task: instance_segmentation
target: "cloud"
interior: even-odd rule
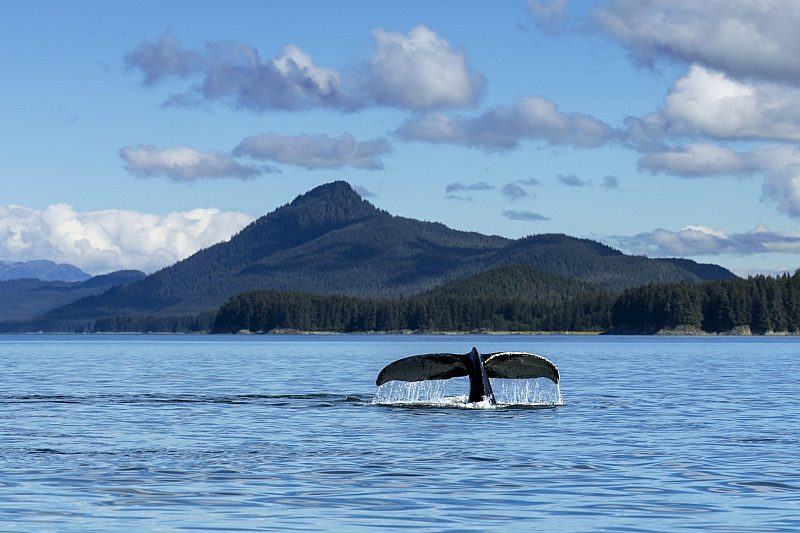
[[[222,152],[200,152],[190,147],[180,146],[163,149],[159,149],[151,145],[142,145],[135,147],[123,147],[119,153],[125,164],[126,169],[132,174],[145,177],[166,177],[174,181],[183,182],[192,182],[200,179],[230,177],[243,178],[251,178],[260,174],[264,171],[251,166],[241,164],[232,159],[229,155]]]
[[[417,26],[406,34],[377,29],[371,33],[377,48],[371,59],[345,70],[323,67],[316,64],[308,53],[295,44],[288,44],[276,57],[263,59],[257,49],[245,44],[228,41],[211,41],[201,50],[183,49],[176,38],[168,34],[140,44],[124,58],[126,68],[142,72],[144,84],[148,86],[170,79],[196,78],[197,82],[186,91],[171,95],[164,104],[170,106],[193,106],[205,101],[226,101],[235,108],[261,112],[273,110],[299,110],[311,108],[329,108],[344,111],[355,111],[370,105],[392,106],[415,111],[475,105],[481,95],[486,82],[484,76],[468,67],[463,51],[452,49],[446,39],[424,26]]]
[[[263,60],[256,49],[241,43],[219,41],[206,43],[204,50],[187,50],[182,48],[176,39],[167,34],[154,41],[146,41],[124,57],[127,68],[141,70],[145,85],[151,85],[171,77],[199,76],[203,81],[184,93],[174,95],[167,101],[168,105],[192,105],[203,100],[228,100],[233,106],[260,112],[271,110],[293,110],[314,107],[326,107],[352,111],[360,106],[349,94],[339,72],[315,65],[309,55],[295,45],[287,45],[276,58]]]
[[[505,210],[507,211],[503,211],[502,216],[511,220],[518,221],[545,221],[550,219],[538,213],[531,211]]]
[[[493,190],[495,187],[492,185],[485,182],[477,182],[466,184],[459,182],[454,182],[446,185],[446,192],[448,193],[466,191],[478,191]]]
[[[122,269],[138,269],[150,272],[185,258],[202,248],[227,239],[253,220],[250,216],[236,212],[224,212],[214,208],[200,208],[182,212],[174,212],[161,215],[114,209],[109,210],[78,212],[68,204],[54,204],[41,211],[15,205],[0,205],[0,257],[17,261],[45,259],[72,264],[88,272],[101,273]]]
[[[603,179],[602,183],[605,188],[610,189],[617,189],[619,186],[619,180],[617,176],[611,175],[606,175]]]
[[[611,0],[601,4],[595,15],[600,25],[632,53],[636,59],[645,63],[651,63],[663,58],[702,65],[740,79],[760,79],[800,85],[800,41],[797,37],[797,29],[800,25],[800,3],[783,0],[728,0],[717,2],[707,2],[692,0]]]
[[[661,151],[644,154],[638,161],[638,169],[643,170],[648,170],[654,174],[661,173],[689,177],[701,177],[719,175],[745,175],[752,174],[754,169],[746,156],[721,146],[710,144],[692,144],[687,146],[674,147]]]
[[[688,225],[677,231],[662,229],[627,237],[616,237],[612,238],[622,247],[634,253],[659,256],[695,256],[728,254],[743,255],[770,253],[800,253],[800,232],[774,232],[761,225],[748,232],[728,235],[725,232],[701,225]]]
[[[565,19],[567,4],[567,0],[528,0],[527,4],[529,13],[539,28],[548,31],[552,29]]]
[[[565,185],[575,187],[585,187],[591,185],[591,182],[573,174],[566,175],[562,174],[558,174],[557,178],[559,182]]]
[[[765,176],[763,188],[763,194],[765,198],[776,202],[779,210],[793,217],[800,217],[800,147],[784,145],[770,145],[759,148],[753,152],[753,159]]]
[[[517,183],[524,186],[537,186],[541,184],[541,183],[538,179],[534,178],[528,178],[530,179],[521,180],[517,180],[516,183]]]
[[[357,185],[353,185],[353,189],[363,198],[373,198],[377,196],[377,193],[374,192],[363,186]]]
[[[425,26],[417,26],[406,34],[376,29],[371,32],[378,48],[370,62],[370,89],[374,100],[381,104],[415,110],[425,110],[436,108],[472,106],[477,102],[485,85],[485,77],[468,67],[463,51],[452,49],[447,41]]]
[[[663,120],[662,126],[670,135],[705,135],[722,139],[759,139],[800,140],[800,106],[796,105],[800,98],[800,89],[769,82],[742,82],[734,80],[722,73],[693,65],[685,76],[678,80],[666,98],[661,113]]]
[[[501,190],[504,196],[511,201],[515,201],[528,196],[528,193],[519,185],[515,183],[508,183]]]
[[[134,68],[140,70],[144,76],[143,81],[145,85],[152,85],[170,76],[179,77],[185,77],[196,73],[202,67],[202,56],[198,52],[182,49],[176,39],[171,35],[167,33],[153,41],[145,41],[140,44],[131,52],[125,56],[124,61],[128,69]]]
[[[449,200],[472,202],[473,198],[469,197],[452,194],[448,194],[443,197],[447,200]]]
[[[384,139],[372,139],[360,142],[347,132],[336,138],[322,134],[312,135],[303,134],[294,136],[282,135],[271,132],[244,138],[235,148],[233,153],[238,156],[244,156],[286,164],[301,166],[309,169],[350,167],[365,169],[383,169],[381,157],[391,152],[391,148]]]
[[[568,145],[580,147],[599,147],[613,139],[615,134],[608,125],[590,116],[577,113],[566,114],[559,111],[555,103],[539,96],[521,98],[514,106],[493,108],[476,117],[470,118],[449,115],[439,112],[424,114],[406,121],[396,132],[400,137],[408,140],[465,145],[491,151],[497,151],[515,148],[522,140],[542,140],[554,145]]]

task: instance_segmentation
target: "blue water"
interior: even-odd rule
[[[0,336],[0,531],[360,531],[401,530],[440,531],[800,531],[800,338],[719,338],[379,336],[262,337],[148,336]],[[480,351],[521,350],[542,354],[560,367],[564,405],[555,408],[474,410],[439,407],[414,408],[373,405],[374,378],[384,365],[401,356],[429,352],[466,352],[474,344]]]

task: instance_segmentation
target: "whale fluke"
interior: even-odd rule
[[[489,378],[523,379],[540,378],[547,378],[558,384],[560,378],[558,369],[553,363],[539,355],[525,352],[499,352],[480,355],[475,347],[470,353],[462,354],[439,353],[410,356],[393,362],[382,369],[376,380],[376,385],[380,386],[389,381],[402,381],[411,382],[427,380],[442,380],[457,377],[470,376],[470,387],[469,402],[489,401],[496,404]]]
[[[535,354],[523,352],[499,352],[483,355],[484,363],[488,377],[496,378],[518,379],[547,378],[558,384],[560,379],[558,368],[554,364],[545,358]]]

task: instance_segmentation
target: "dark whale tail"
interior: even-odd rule
[[[496,403],[489,378],[527,379],[532,378],[547,378],[558,384],[559,380],[559,371],[553,363],[539,355],[523,352],[499,352],[480,355],[475,347],[467,354],[455,354],[445,353],[410,356],[396,361],[386,366],[379,374],[376,380],[378,386],[393,380],[410,382],[428,380],[441,380],[456,377],[468,376],[470,380],[469,402],[478,402],[487,400],[492,404]]]

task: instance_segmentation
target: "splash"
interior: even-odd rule
[[[559,385],[547,379],[492,379],[492,386],[497,404],[493,405],[488,402],[468,403],[468,395],[463,392],[469,389],[469,381],[465,378],[455,378],[446,380],[430,380],[414,382],[391,381],[379,386],[371,404],[384,405],[438,407],[452,407],[482,409],[513,407],[553,407],[564,404]]]

